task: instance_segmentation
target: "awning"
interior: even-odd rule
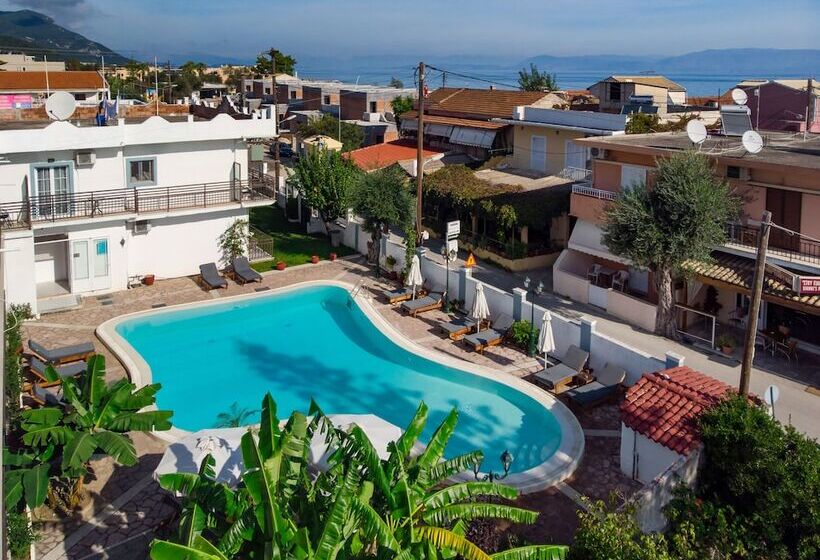
[[[432,123],[424,125],[424,129],[425,135],[444,137],[446,138],[450,137],[453,127],[449,125]]]
[[[451,143],[456,144],[481,147],[484,148],[491,148],[495,139],[496,131],[483,129],[476,129],[458,126],[453,128],[450,138]]]
[[[578,219],[573,230],[568,243],[569,248],[604,259],[630,265],[631,261],[628,259],[614,255],[609,250],[602,242],[602,230],[593,223]]]

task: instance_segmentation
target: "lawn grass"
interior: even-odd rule
[[[271,270],[275,268],[277,262],[283,261],[289,266],[294,266],[309,263],[313,255],[317,255],[322,259],[328,259],[331,253],[336,253],[339,257],[354,254],[354,250],[344,245],[332,248],[328,236],[317,234],[311,235],[304,233],[304,224],[288,222],[282,209],[276,206],[254,208],[250,210],[250,224],[271,236],[274,241],[274,254],[271,260],[257,262],[252,264],[252,268],[260,272]]]

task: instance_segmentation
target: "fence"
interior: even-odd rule
[[[254,262],[272,259],[274,252],[274,241],[272,237],[264,232],[252,226],[249,226],[248,247],[249,261]]]

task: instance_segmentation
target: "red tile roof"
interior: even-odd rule
[[[454,126],[458,126],[481,129],[496,130],[510,126],[505,123],[466,118],[432,115],[425,113],[424,120],[424,124],[440,124]],[[409,111],[401,114],[401,120],[409,120],[416,121],[418,117],[417,111]]]
[[[28,92],[52,90],[67,90],[71,91],[82,90],[96,90],[105,88],[103,79],[98,71],[58,71],[54,72],[24,71],[1,71],[0,76],[0,91],[24,91]],[[46,81],[46,75],[48,80],[48,89]]]
[[[684,366],[642,375],[639,381],[627,390],[625,399],[621,406],[621,417],[624,425],[679,454],[688,454],[701,442],[697,419],[703,411],[714,406],[734,389],[731,386]]]
[[[414,143],[403,141],[395,141],[386,143],[374,145],[354,150],[347,153],[346,156],[350,159],[360,168],[366,171],[370,171],[386,167],[402,161],[415,160],[417,153],[417,149]],[[425,158],[430,158],[443,152],[426,148],[423,153]]]

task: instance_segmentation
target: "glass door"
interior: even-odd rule
[[[76,240],[70,242],[71,260],[71,292],[76,293],[90,291],[92,285],[90,277],[88,249],[89,251],[89,244],[88,240]]]
[[[71,256],[71,293],[78,293],[111,288],[109,242],[107,238],[95,238],[93,239],[73,240],[70,244]]]
[[[70,214],[71,210],[70,198],[71,194],[70,177],[70,169],[68,165],[54,165],[54,166],[35,167],[36,197],[34,209],[38,216],[49,217],[64,216]]]
[[[93,241],[93,254],[92,258],[93,266],[93,290],[109,288],[111,283],[110,279],[109,246],[107,238],[100,238]]]

